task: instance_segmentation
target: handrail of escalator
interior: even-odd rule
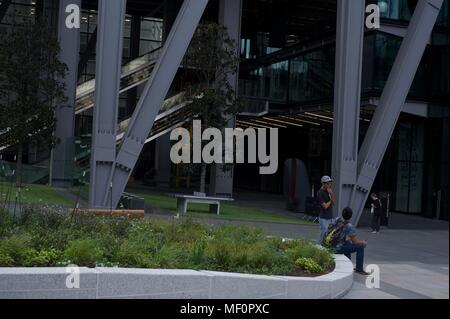
[[[122,66],[121,74],[121,78],[128,76],[133,73],[140,70],[141,68],[145,67],[154,62],[158,59],[161,52],[162,46],[161,46],[137,58],[130,61]],[[89,94],[94,92],[95,88],[95,78],[87,81],[77,86],[76,97],[78,99]]]

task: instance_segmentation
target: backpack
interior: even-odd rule
[[[339,244],[345,241],[346,234],[345,231],[346,226],[349,222],[342,220],[344,219],[339,218],[335,223],[329,225],[329,226],[324,235],[322,239],[322,246],[329,248],[334,248]]]

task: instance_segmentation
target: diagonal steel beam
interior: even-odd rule
[[[97,40],[97,55],[95,89],[95,101],[92,136],[91,176],[89,205],[93,208],[99,208],[110,207],[103,204],[104,190],[109,188],[109,180],[110,172],[116,156],[116,137],[117,117],[121,72],[123,27],[126,5],[126,0],[99,0],[99,15]]]
[[[335,186],[334,190],[337,203],[335,215],[340,213],[350,200],[351,192],[356,182],[360,108],[362,66],[365,8],[365,1],[338,0],[336,46],[335,84],[334,91],[334,113],[332,159],[332,174]]]
[[[1,23],[10,5],[12,1],[13,0],[3,0],[0,6],[0,23]]]
[[[354,211],[353,223],[357,225],[370,191],[401,112],[420,62],[437,19],[443,0],[419,0],[409,25],[407,33],[403,41],[387,81],[374,116],[359,153],[358,162],[358,177],[356,185],[353,189],[350,204]]]
[[[113,207],[117,205],[125,188],[130,174],[136,163],[164,99],[167,93],[179,67],[207,4],[209,0],[185,0],[164,45],[162,53],[157,63],[138,103],[134,113],[113,167],[111,168],[109,180],[112,187],[104,189],[102,203],[104,207],[108,207],[108,203],[112,203]]]

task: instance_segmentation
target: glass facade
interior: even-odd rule
[[[255,110],[275,105],[278,111],[285,112],[291,107],[313,105],[332,105],[334,89],[335,46],[332,42],[335,32],[336,1],[323,0],[317,6],[304,1],[287,1],[286,5],[293,10],[278,10],[275,1],[254,0],[258,6],[255,10],[244,0],[244,16],[242,24],[241,55],[242,60],[257,60],[263,58],[265,62],[249,70],[244,68],[240,75],[239,93],[247,105]],[[378,190],[387,190],[393,194],[392,208],[397,211],[415,213],[432,210],[433,193],[443,188],[439,183],[429,181],[431,175],[436,175],[448,168],[448,160],[442,159],[438,150],[431,160],[428,150],[432,125],[425,119],[409,119],[400,121],[392,140],[385,171],[380,171]],[[362,91],[363,98],[380,96],[401,44],[401,38],[379,31],[366,32],[364,40]],[[440,39],[439,45],[429,46],[420,65],[409,94],[409,99],[433,103],[444,101],[448,96],[448,43]],[[152,16],[142,16],[141,8],[133,11],[128,10],[124,24],[123,53],[124,64],[161,46],[163,38],[163,20]],[[323,151],[317,152],[319,144],[330,145],[332,126],[328,126],[314,129],[309,128],[292,130],[285,136],[287,141],[282,152],[290,152],[292,148],[289,136],[298,136],[299,141],[307,141],[311,145],[286,156],[307,157],[308,168],[318,176],[330,166],[331,148],[323,147]],[[80,57],[84,57],[78,83],[82,83],[95,77],[95,44],[92,39],[97,27],[97,16],[96,5],[87,6],[84,0],[83,5],[80,35]],[[44,12],[55,21],[58,0],[13,0],[0,26],[1,30],[12,24],[34,19],[37,14]],[[92,116],[90,111],[77,116],[76,129],[77,134],[76,149],[75,174],[77,179],[88,181],[88,176],[82,174],[89,169],[90,136],[92,127]],[[403,26],[410,21],[417,0],[367,0],[379,4],[383,21]],[[140,85],[120,95],[119,108],[119,121],[128,118],[141,94],[144,85]],[[438,19],[438,32],[448,25],[448,0],[444,0],[444,4]],[[292,47],[296,49],[295,53],[278,58],[280,53]],[[327,142],[318,141],[319,134]]]
[[[33,21],[37,13],[37,9],[36,0],[13,0],[7,10],[3,19],[0,24],[2,28],[6,28],[7,25],[18,24],[22,24],[28,22]]]
[[[380,9],[381,17],[387,19],[401,21],[410,21],[415,7],[417,3],[417,0],[379,0],[378,3]],[[442,7],[437,21],[437,25],[442,26],[448,26],[448,0],[444,0],[443,6]]]
[[[140,21],[140,32],[136,32],[139,39],[139,44],[138,53],[133,57],[131,46],[132,35],[131,34],[131,25],[133,17],[130,15],[126,15],[124,26],[123,49],[123,63],[125,63],[136,57],[143,55],[161,46],[162,40],[162,33],[163,21],[159,19],[143,17],[137,17]],[[88,44],[97,27],[97,12],[93,10],[83,10],[82,14],[80,36],[80,54],[84,53],[88,47]],[[90,53],[89,60],[79,76],[79,83],[82,83],[95,77],[95,49]]]
[[[334,44],[329,44],[299,54],[293,58],[255,69],[241,75],[240,82],[240,95],[249,98],[262,98],[271,101],[283,102],[287,105],[304,104],[314,103],[320,101],[331,101],[333,96],[335,48]],[[365,35],[364,46],[362,92],[363,96],[380,96],[393,65],[401,44],[401,38],[381,32],[373,32]],[[448,56],[448,47],[429,47],[426,52],[417,72],[409,93],[409,98],[421,100],[431,100],[439,96],[448,96],[448,73],[442,66],[448,65],[448,62],[443,60]]]
[[[395,206],[394,210],[403,212],[416,213],[418,214],[422,212],[422,196],[424,180],[424,134],[425,132],[423,124],[403,123],[398,124],[396,139],[397,143],[397,181],[395,195]]]

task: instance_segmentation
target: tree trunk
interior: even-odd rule
[[[203,157],[201,160],[201,164],[200,183],[200,192],[202,193],[206,193],[206,178],[207,164],[203,161]],[[206,129],[208,128],[209,122],[207,118],[203,118],[202,128],[202,132]],[[202,151],[203,149],[203,144],[202,146]]]
[[[21,187],[22,185],[22,174],[23,168],[22,164],[23,154],[23,142],[21,141],[19,141],[17,148],[17,156],[16,175],[16,185],[17,187]]]
[[[202,162],[201,166],[200,183],[200,192],[202,193],[206,193],[206,178],[207,164],[203,162]]]

